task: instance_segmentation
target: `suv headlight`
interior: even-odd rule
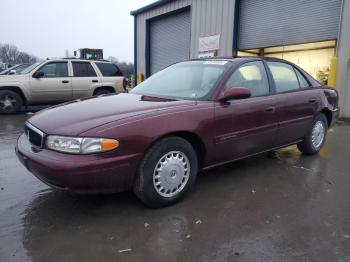
[[[119,142],[113,139],[97,138],[87,138],[75,137],[53,136],[48,136],[46,142],[47,147],[50,149],[61,152],[75,154],[89,154],[109,151],[115,149],[119,146]]]

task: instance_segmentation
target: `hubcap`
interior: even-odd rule
[[[316,122],[313,128],[312,133],[312,145],[317,149],[322,145],[325,135],[325,127],[323,122],[321,121],[317,121],[319,122]]]
[[[0,98],[0,106],[2,110],[8,111],[12,110],[15,106],[16,102],[16,99],[13,97],[9,95],[5,95],[1,97]]]
[[[188,159],[186,155],[179,151],[173,151],[164,155],[158,162],[155,168],[153,175],[153,183],[154,187],[158,194],[164,197],[171,197],[176,195],[183,190],[187,183],[189,178],[190,170],[190,164]]]

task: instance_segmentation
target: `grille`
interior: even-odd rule
[[[41,132],[41,131],[30,124],[28,123],[26,123],[25,128],[25,132],[31,144],[33,145],[41,148],[43,143],[43,132]]]

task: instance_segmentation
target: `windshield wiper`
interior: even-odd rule
[[[167,98],[154,96],[152,95],[153,96],[147,95],[142,95],[141,100],[144,101],[162,102],[164,102],[178,101],[177,99],[171,98]]]

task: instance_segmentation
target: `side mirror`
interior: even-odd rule
[[[223,91],[219,98],[219,101],[227,101],[233,99],[245,99],[251,97],[251,93],[249,89],[244,87],[232,87]]]
[[[11,70],[9,73],[9,75],[15,75],[16,74],[16,70]]]
[[[44,72],[40,71],[38,71],[33,74],[33,78],[37,78],[38,79],[44,77]]]

